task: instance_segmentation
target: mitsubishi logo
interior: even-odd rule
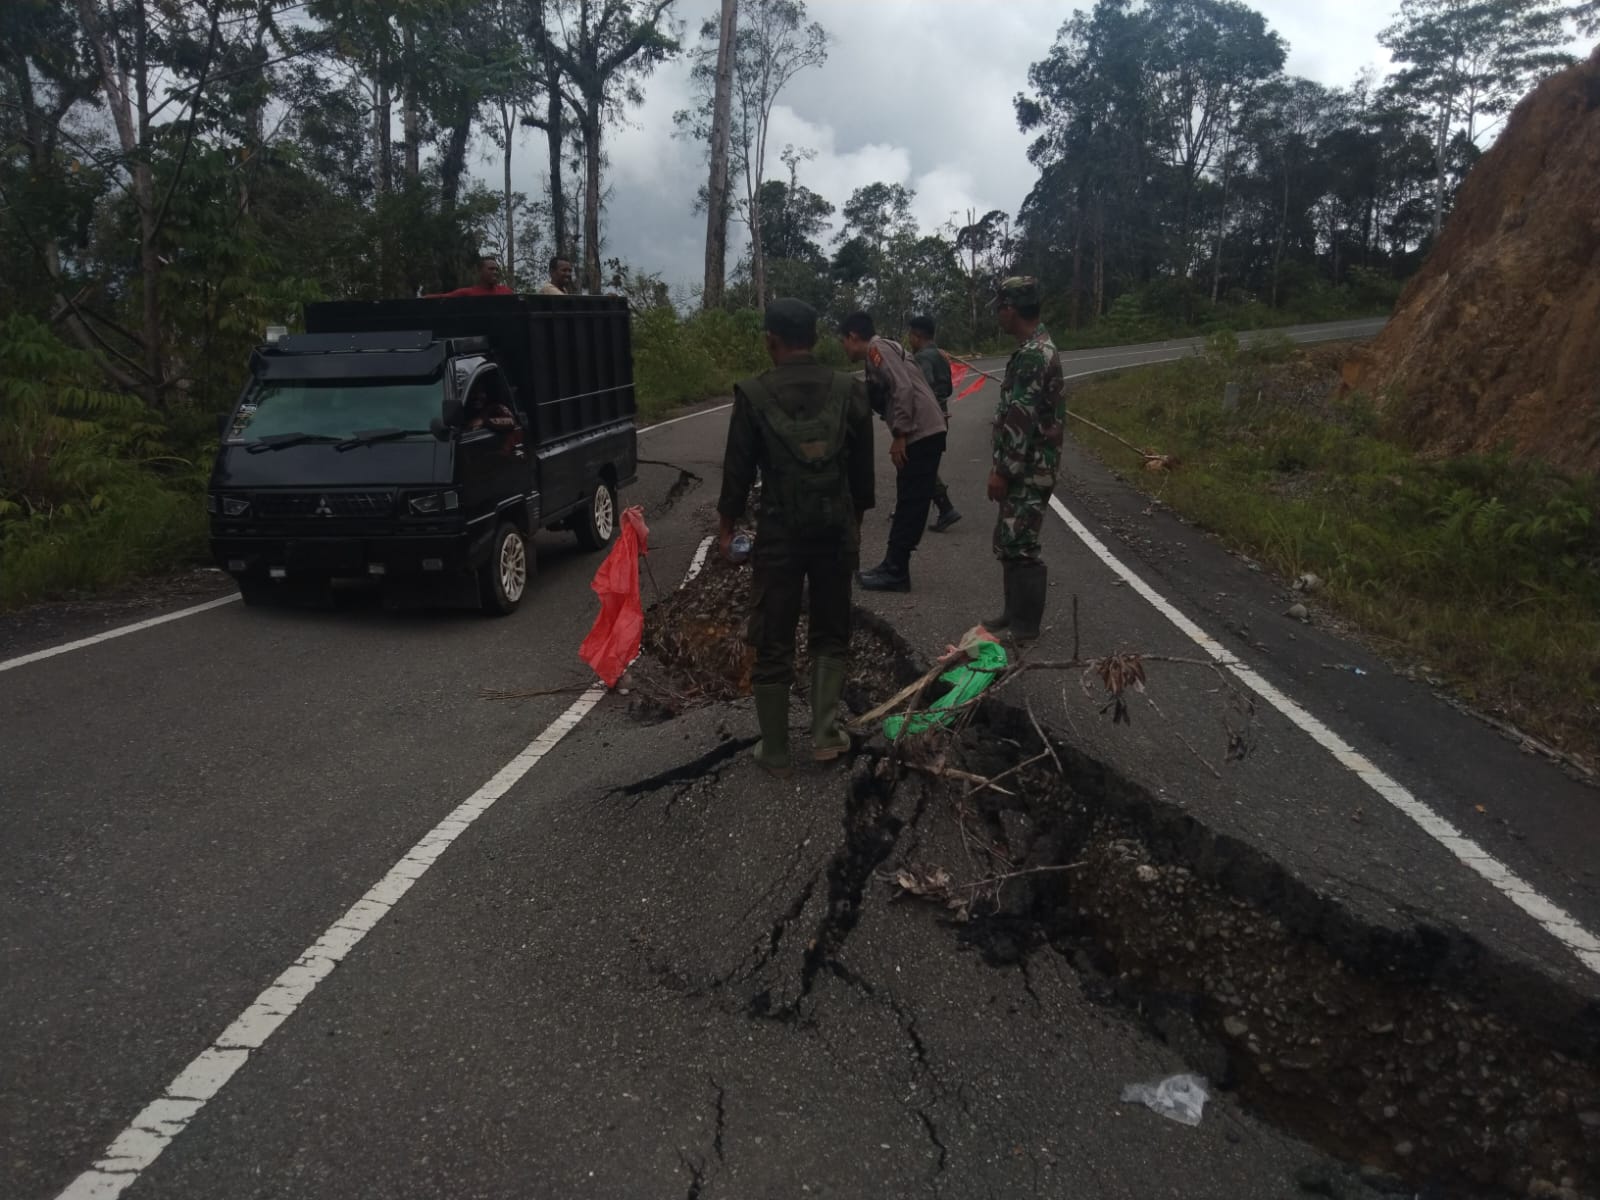
[[[326,495],[319,497],[317,505],[313,511],[313,515],[328,517],[332,517],[334,514]]]

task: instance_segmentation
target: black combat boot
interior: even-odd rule
[[[865,591],[910,592],[910,579],[908,569],[899,568],[886,561],[871,570],[858,574],[858,584]]]

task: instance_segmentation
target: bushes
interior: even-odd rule
[[[87,356],[61,343],[42,322],[15,314],[0,320],[0,571],[0,608],[79,589],[101,587],[198,559],[204,550],[203,488],[205,475],[197,447],[175,443],[171,419],[151,412],[139,398],[102,390],[98,374]]]
[[[1593,715],[1600,691],[1600,481],[1561,476],[1540,464],[1497,455],[1425,461],[1383,435],[1381,418],[1366,399],[1329,400],[1331,376],[1303,361],[1268,366],[1230,335],[1217,335],[1203,356],[1082,387],[1074,393],[1073,406],[1131,441],[1177,456],[1183,465],[1170,475],[1133,472],[1137,484],[1159,490],[1172,507],[1290,577],[1309,570],[1327,581],[1326,600],[1378,636],[1452,677],[1468,695],[1501,708],[1532,731],[1582,750],[1600,751]],[[1241,383],[1239,406],[1225,412],[1220,398],[1229,379]],[[1106,441],[1106,459],[1120,464],[1126,452]]]
[[[752,309],[702,311],[684,320],[668,307],[654,307],[636,316],[633,322],[633,346],[636,382],[641,418],[656,420],[675,407],[730,394],[735,381],[766,370],[772,365],[763,341],[761,314]],[[817,359],[840,370],[848,366],[838,340],[825,325],[820,326]]]
[[[673,407],[728,393],[736,379],[770,366],[762,344],[760,315],[752,310],[702,312],[683,320],[669,307],[655,307],[635,317],[633,324],[633,343],[636,385],[641,416],[647,420],[658,418]]]

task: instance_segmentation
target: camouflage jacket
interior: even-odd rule
[[[1047,329],[1042,325],[1015,351],[1008,362],[993,425],[992,471],[1011,481],[1035,480],[1053,486],[1060,462],[1066,415],[1064,380],[1059,356]]]

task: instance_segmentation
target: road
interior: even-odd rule
[[[359,601],[328,612],[214,606],[55,654],[50,651],[184,605],[15,634],[0,669],[4,980],[0,980],[0,1195],[174,1197],[1103,1196],[1280,1197],[1325,1154],[1219,1094],[1193,1129],[1119,1101],[1121,1086],[1185,1069],[1180,1051],[1100,1001],[1063,956],[1040,952],[1021,970],[989,965],[924,908],[870,897],[829,972],[805,974],[805,936],[841,862],[842,774],[768,781],[734,753],[754,728],[747,704],[700,709],[663,724],[638,720],[625,697],[592,691],[575,651],[595,613],[587,583],[597,562],[562,537],[540,536],[537,589],[517,615],[500,621],[446,612],[391,614]],[[1083,651],[1222,658],[1232,682],[1256,697],[1253,754],[1223,763],[1217,672],[1151,665],[1150,707],[1118,727],[1044,673],[1028,677],[1031,704],[1075,747],[1180,820],[1190,850],[1236,864],[1239,884],[1315,907],[1329,945],[1403,944],[1443,972],[1478,973],[1513,1009],[1539,996],[1593,1001],[1600,960],[1597,796],[1321,626],[1288,622],[1282,586],[1157,509],[1076,448],[1045,543],[1053,574],[1051,627],[1040,654],[1071,651],[1070,596],[1077,595]],[[988,554],[986,390],[956,406],[944,475],[968,518],[918,551],[910,595],[859,598],[926,658],[990,608],[998,577]],[[664,589],[688,573],[711,522],[725,421],[715,406],[645,432],[641,453],[704,481],[668,507],[678,471],[650,465],[625,502],[643,504],[653,529],[652,572]],[[1183,356],[1186,343],[1067,355],[1069,376]],[[1294,330],[1303,340],[1370,334],[1371,323]],[[535,694],[516,702],[483,699],[485,688]],[[868,558],[887,526],[869,517]]]

